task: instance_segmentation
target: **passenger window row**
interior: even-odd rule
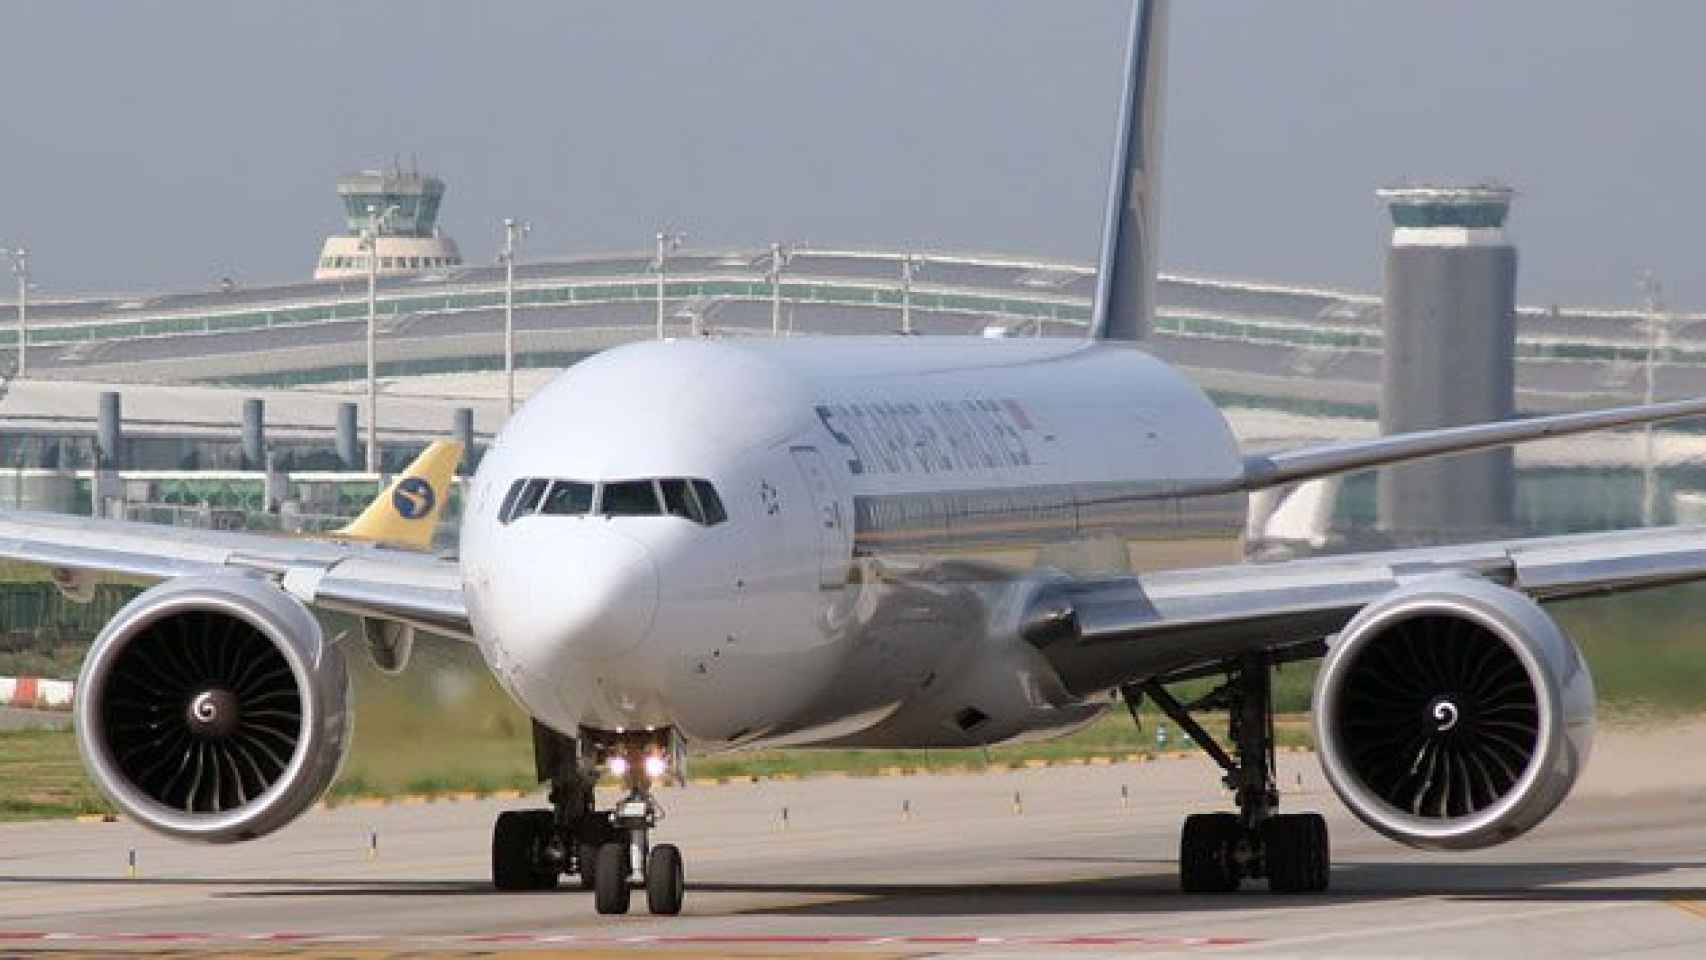
[[[538,478],[524,478],[514,481],[506,494],[499,513],[500,522],[507,524],[517,518],[530,515],[583,516],[677,516],[705,526],[717,525],[727,519],[726,511],[715,489],[708,481],[700,479],[650,479],[592,482]]]

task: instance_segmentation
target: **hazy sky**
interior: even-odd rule
[[[693,245],[763,245],[776,238],[828,245],[909,245],[1094,258],[1129,0],[916,0],[567,3],[81,2],[12,0],[1,6],[0,239],[31,246],[42,292],[198,288],[227,273],[250,285],[306,277],[323,236],[341,225],[333,182],[340,173],[412,156],[449,183],[442,220],[470,261],[490,260],[503,215],[534,221],[533,255],[639,248],[666,221],[688,231]],[[1378,287],[1383,216],[1371,191],[1394,180],[1501,178],[1521,191],[1511,225],[1521,245],[1524,302],[1629,302],[1638,268],[1658,269],[1675,305],[1706,308],[1705,4],[1684,0],[1537,0],[1421,2],[1186,0],[1175,4],[1168,84],[1162,264],[1165,269]]]

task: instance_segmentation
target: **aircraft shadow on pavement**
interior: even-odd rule
[[[1349,862],[1333,867],[1332,888],[1327,894],[1302,896],[1268,894],[1263,881],[1248,882],[1241,893],[1225,895],[1181,895],[1169,861],[1167,872],[1142,876],[1056,881],[968,884],[724,882],[688,882],[692,891],[833,897],[829,902],[750,908],[741,912],[765,914],[873,916],[978,914],[1169,913],[1194,910],[1283,908],[1308,904],[1372,902],[1427,897],[1483,902],[1540,903],[1645,902],[1706,899],[1706,885],[1653,883],[1669,871],[1706,869],[1706,862],[1667,863],[1593,862],[1488,864],[1488,863]],[[1058,862],[1150,864],[1160,861],[1064,858],[1040,858]],[[1626,883],[1620,886],[1579,887],[1560,884],[1609,881]]]
[[[820,902],[735,907],[735,912],[756,914],[872,916],[1179,912],[1195,910],[1284,908],[1309,903],[1347,903],[1429,897],[1485,902],[1583,903],[1706,900],[1706,885],[1657,883],[1670,871],[1706,869],[1706,862],[1630,862],[1438,863],[1354,861],[1335,865],[1330,893],[1312,896],[1272,896],[1258,880],[1236,895],[1186,896],[1178,892],[1170,861],[1123,858],[1029,857],[1030,861],[1148,867],[1142,875],[1082,879],[985,883],[824,882],[804,883],[688,879],[690,892],[831,898]],[[214,899],[353,897],[581,896],[578,885],[567,880],[557,892],[501,893],[484,880],[322,879],[307,878],[153,878],[0,876],[0,889],[11,883],[101,886],[205,887]],[[1620,886],[1562,886],[1588,882],[1618,882]]]

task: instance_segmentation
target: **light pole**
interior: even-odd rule
[[[657,337],[661,340],[665,338],[665,281],[667,255],[680,248],[687,236],[683,233],[664,230],[656,233],[656,246],[655,257],[652,265],[657,273],[656,298],[656,319]]]
[[[506,217],[503,222],[505,234],[505,242],[499,258],[505,265],[506,275],[505,298],[505,335],[504,344],[507,412],[513,414],[515,407],[515,390],[514,369],[515,341],[513,317],[514,293],[514,260],[518,240],[530,233],[530,223]]]
[[[361,247],[366,253],[368,271],[366,348],[367,418],[366,433],[367,437],[366,472],[378,475],[380,461],[377,434],[376,329],[376,285],[379,259],[377,241],[382,231],[383,224],[398,207],[393,205],[382,211],[373,203],[367,206],[368,223],[362,234]]]
[[[10,260],[12,270],[18,282],[17,323],[18,327],[17,340],[17,361],[15,377],[22,378],[27,374],[27,297],[30,278],[28,249],[22,246],[4,251]]]
[[[770,248],[768,278],[771,284],[772,330],[773,338],[782,334],[780,280],[783,269],[791,259],[793,251],[779,243],[772,242]]]
[[[1638,281],[1643,297],[1646,311],[1647,345],[1645,364],[1644,403],[1651,406],[1656,400],[1656,364],[1661,342],[1666,332],[1663,313],[1662,284],[1651,270],[1642,272]],[[1643,503],[1642,510],[1643,526],[1654,526],[1657,509],[1656,458],[1654,429],[1649,423],[1643,430]]]
[[[903,255],[902,264],[903,296],[901,334],[910,336],[913,332],[911,318],[911,306],[912,286],[917,258],[914,254],[908,253]]]

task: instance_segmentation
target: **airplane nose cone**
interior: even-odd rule
[[[512,527],[511,562],[503,565],[503,575],[510,582],[491,585],[499,600],[500,639],[513,657],[542,673],[568,669],[568,659],[614,657],[630,651],[649,634],[658,601],[658,579],[655,566],[644,546],[595,518],[558,520],[543,517],[521,519]]]

